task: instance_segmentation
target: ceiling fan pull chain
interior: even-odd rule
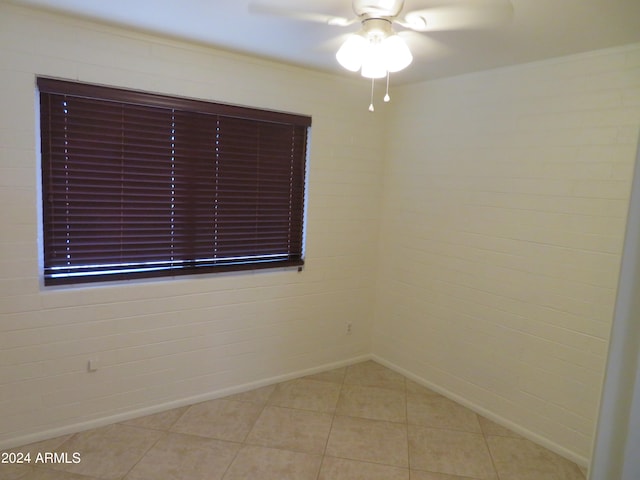
[[[390,73],[391,72],[387,71],[386,91],[386,93],[384,97],[384,102],[388,102],[390,101],[389,90],[389,83]]]
[[[372,78],[371,81],[371,99],[369,109],[370,112],[374,112],[375,109],[374,108],[373,102],[374,88],[375,78]]]

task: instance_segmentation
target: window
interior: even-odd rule
[[[303,265],[303,228],[306,148],[310,117],[40,78],[38,82],[40,97],[44,257],[45,285],[299,265]]]

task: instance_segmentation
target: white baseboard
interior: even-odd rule
[[[375,354],[367,354],[336,362],[328,363],[317,367],[293,372],[193,396],[187,397],[118,414],[94,419],[84,422],[80,422],[22,436],[0,442],[0,450],[3,450],[24,445],[125,421],[132,419],[235,394],[278,383],[350,365],[368,360],[373,360],[442,395],[550,450],[584,467],[588,467],[589,459],[559,445],[554,442],[477,405],[472,402],[422,378],[415,374]]]
[[[144,416],[162,412],[168,410],[227,396],[286,381],[350,365],[372,359],[370,353],[337,362],[328,363],[320,366],[293,372],[235,386],[217,390],[194,396],[182,398],[167,402],[108,416],[92,419],[88,421],[75,423],[13,438],[0,442],[0,450],[4,450],[83,431],[125,421]]]
[[[545,437],[541,436],[490,411],[468,400],[422,378],[410,371],[396,365],[377,355],[373,354],[371,359],[399,373],[421,385],[442,395],[464,406],[504,427],[513,431],[537,444],[542,446],[575,463],[580,466],[587,468],[590,462],[587,458],[561,446]]]

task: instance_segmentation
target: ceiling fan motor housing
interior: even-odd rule
[[[367,38],[371,40],[382,40],[393,34],[392,23],[390,20],[379,18],[369,18],[362,21],[362,34]]]
[[[353,0],[353,10],[358,17],[365,18],[393,18],[398,16],[404,7],[404,0]]]

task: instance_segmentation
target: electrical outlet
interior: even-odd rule
[[[352,331],[352,322],[347,322],[346,325],[346,333],[347,335],[351,335]]]
[[[88,360],[87,367],[88,372],[93,372],[97,371],[100,365],[100,363],[99,359],[95,358],[93,359]]]

